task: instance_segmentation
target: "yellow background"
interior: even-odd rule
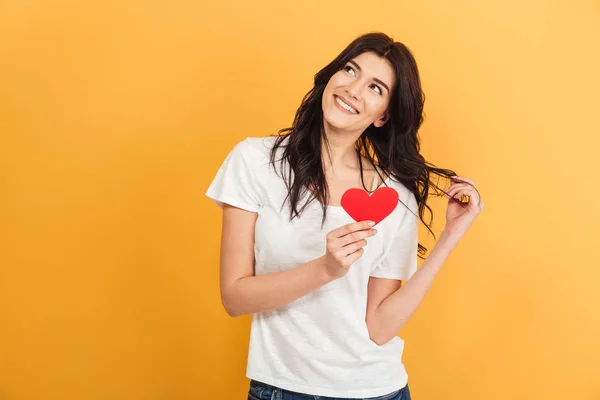
[[[400,335],[406,340],[405,358],[413,397],[418,400],[560,399],[600,399],[600,322],[597,155],[600,130],[600,3],[596,1],[378,1],[147,2],[126,0],[98,2],[56,0],[47,2],[4,0],[0,14],[0,400],[75,399],[243,399],[248,388],[245,374],[250,316],[231,320],[221,307],[218,288],[219,209],[203,194],[230,148],[246,136],[265,136],[289,125],[301,98],[311,87],[313,75],[361,33],[380,29],[410,46],[419,64],[426,94],[426,121],[420,134],[426,159],[475,180],[488,206],[445,265],[422,306]],[[436,234],[443,228],[445,204],[439,198],[433,202]],[[431,249],[434,243],[423,229],[421,241]]]

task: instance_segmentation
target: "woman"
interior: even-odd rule
[[[220,270],[221,300],[230,316],[253,314],[246,376],[251,379],[248,399],[410,399],[407,374],[401,360],[404,343],[396,334],[418,308],[441,266],[484,206],[472,181],[457,176],[453,171],[435,168],[419,154],[418,130],[422,122],[423,98],[416,62],[407,47],[378,32],[359,36],[316,76],[313,89],[305,96],[291,127],[266,138],[248,138],[238,143],[228,155],[206,193],[223,211]],[[339,202],[347,189],[360,187],[371,193],[384,185],[397,191],[400,204],[374,228],[374,222],[353,220]],[[430,186],[448,198],[445,229],[427,259],[417,271],[417,258],[427,252],[418,242],[418,220],[423,218]],[[451,184],[445,192],[434,183],[432,175],[449,179]]]

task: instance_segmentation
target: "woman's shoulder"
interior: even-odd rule
[[[235,148],[246,156],[256,159],[260,158],[269,157],[272,149],[274,146],[279,136],[272,136],[260,137],[247,137],[236,144]],[[285,141],[286,138],[281,138]]]
[[[261,176],[263,176],[272,164],[271,152],[279,136],[273,136],[259,137],[249,136],[237,142],[231,151],[229,157],[236,159],[247,169]],[[279,160],[282,149],[278,149],[275,156],[275,160]],[[283,137],[281,138],[285,140],[287,138]]]

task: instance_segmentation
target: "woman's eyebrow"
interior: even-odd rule
[[[379,79],[374,77],[373,80],[378,83],[382,85],[388,92],[390,91],[388,85]],[[349,60],[349,64],[350,63],[359,71],[361,71],[362,70],[360,66],[354,61],[353,60]]]

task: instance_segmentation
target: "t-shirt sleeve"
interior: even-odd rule
[[[256,172],[257,168],[255,155],[250,154],[253,150],[247,139],[240,142],[232,149],[223,162],[217,173],[206,192],[206,196],[222,208],[224,203],[252,212],[257,212],[261,206],[262,202]]]
[[[397,231],[387,251],[379,264],[373,268],[370,276],[381,278],[403,280],[407,280],[417,271],[418,237],[418,206],[414,195],[409,191],[408,201],[405,202],[411,211],[405,209],[405,213]],[[405,207],[399,203],[398,207]]]

